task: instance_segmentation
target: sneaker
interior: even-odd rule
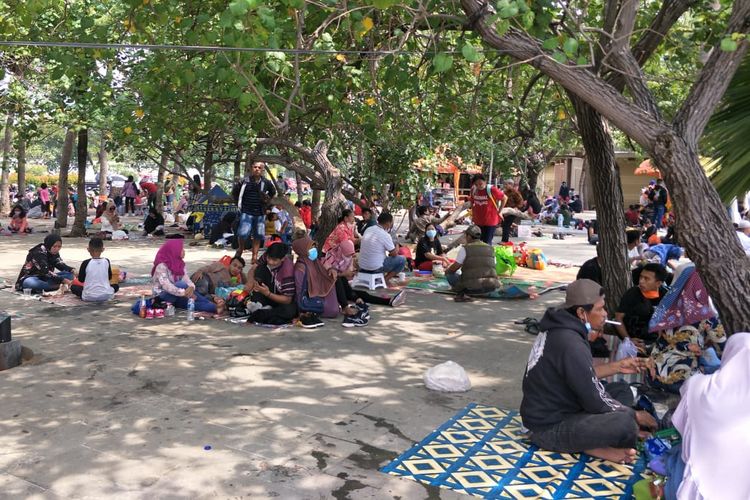
[[[369,305],[368,304],[363,302],[362,304],[355,303],[355,306],[358,310],[362,317],[368,320],[370,319],[369,309]]]
[[[369,318],[365,317],[364,313],[360,313],[354,316],[349,316],[345,317],[341,325],[346,328],[353,327],[362,327],[366,326],[369,322]]]
[[[305,314],[300,317],[299,322],[300,326],[304,328],[311,329],[318,328],[324,326],[324,324],[316,314]]]
[[[404,304],[406,300],[406,290],[402,290],[392,297],[390,303],[391,307],[397,307]]]

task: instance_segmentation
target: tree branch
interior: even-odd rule
[[[707,62],[701,71],[687,98],[675,117],[674,126],[690,146],[695,147],[705,127],[731,81],[744,56],[750,47],[750,42],[746,39],[739,42],[737,50],[730,52],[721,51],[718,46],[714,48]],[[726,34],[750,32],[750,1],[745,0],[735,2],[726,30]]]

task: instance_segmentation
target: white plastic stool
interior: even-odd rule
[[[369,290],[374,290],[378,288],[388,288],[385,282],[384,273],[366,273],[358,272],[352,281],[350,286],[354,287],[361,285],[367,286]]]

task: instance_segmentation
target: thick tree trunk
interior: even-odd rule
[[[17,150],[17,163],[18,185],[18,192],[21,196],[26,190],[26,151],[27,141],[25,137],[19,136]]]
[[[339,171],[327,157],[328,146],[322,141],[319,141],[313,151],[313,155],[314,159],[325,179],[325,199],[321,207],[321,213],[318,222],[318,229],[316,233],[316,240],[321,249],[326,239],[333,230],[337,224],[342,211],[344,198],[342,194],[343,180]]]
[[[106,145],[105,133],[103,130],[101,133],[99,153],[98,152],[99,172],[99,193],[103,194],[107,192],[108,164],[108,160],[107,156]]]
[[[203,191],[206,193],[211,189],[213,181],[213,172],[214,152],[213,143],[210,137],[208,137],[207,142],[203,165],[204,184]]]
[[[303,200],[304,192],[302,185],[302,179],[299,173],[295,172],[296,189],[297,193],[297,200],[301,202]]]
[[[312,215],[314,221],[320,216],[321,204],[321,190],[313,189],[311,205]]]
[[[157,178],[156,209],[159,214],[163,214],[164,202],[163,203],[164,196],[164,180],[167,169],[169,157],[168,150],[164,148],[161,155]]]
[[[58,194],[57,201],[58,205],[56,227],[60,229],[67,227],[68,211],[67,209],[69,201],[68,191],[69,185],[69,169],[71,161],[74,142],[76,135],[74,130],[68,128],[64,141],[62,150],[60,167],[58,179]]]
[[[598,249],[599,261],[602,268],[603,286],[606,292],[606,302],[609,312],[614,312],[622,296],[632,283],[627,257],[627,244],[625,232],[626,223],[624,215],[623,199],[619,169],[615,160],[614,144],[611,136],[606,129],[601,115],[575,95],[568,94],[575,108],[580,133],[589,163],[595,203],[597,208],[597,214],[599,241]]]
[[[2,159],[0,179],[0,213],[6,216],[10,211],[9,178],[10,168],[9,164],[10,160],[10,152],[12,144],[13,120],[13,114],[9,113],[6,119],[2,149]]]
[[[76,206],[76,211],[74,223],[70,235],[72,237],[86,237],[86,232],[85,223],[87,218],[88,208],[88,200],[86,194],[86,170],[88,151],[88,130],[84,128],[78,131],[77,156],[78,179],[77,186],[78,200]]]
[[[686,248],[687,256],[696,264],[696,268],[716,305],[725,328],[729,333],[750,332],[750,306],[747,299],[750,289],[750,260],[744,253],[719,196],[706,176],[700,164],[697,151],[675,134],[659,136],[653,158],[663,175],[672,200],[676,218],[676,227],[679,243]]]

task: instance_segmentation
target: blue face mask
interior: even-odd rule
[[[313,247],[308,250],[308,257],[311,261],[315,261],[317,259],[318,255],[318,251],[316,247]]]
[[[431,239],[436,237],[437,233],[437,231],[435,230],[427,230],[426,233],[427,237]]]
[[[588,320],[587,314],[585,313],[584,312],[586,320],[584,324],[584,326],[586,329],[587,333],[590,333],[592,329],[590,322]]]

